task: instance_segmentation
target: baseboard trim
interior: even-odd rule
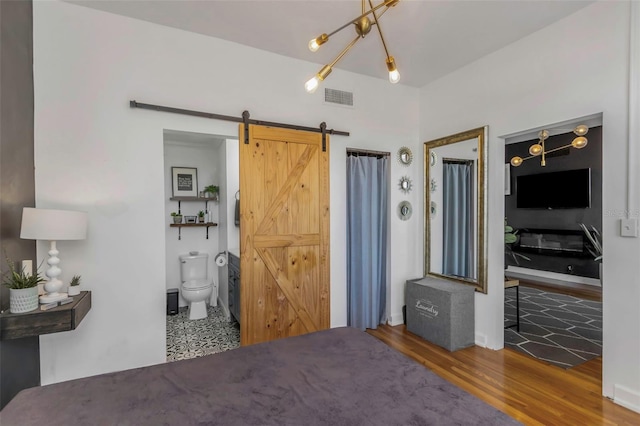
[[[630,389],[624,386],[620,385],[614,385],[614,396],[613,401],[617,404],[636,412],[640,413],[640,393],[636,390]]]
[[[393,326],[402,325],[404,322],[402,313],[398,314],[392,314],[388,319],[388,325]]]
[[[488,340],[486,335],[482,333],[475,333],[475,345],[478,346],[485,348],[487,348],[487,340]]]

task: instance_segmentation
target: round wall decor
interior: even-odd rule
[[[400,164],[404,166],[408,166],[411,164],[413,157],[412,151],[407,147],[401,147],[398,151],[398,160]]]
[[[410,192],[412,188],[412,182],[410,178],[406,176],[404,176],[400,178],[399,182],[399,186],[401,191],[406,194]]]
[[[398,214],[400,219],[404,221],[408,220],[411,217],[412,213],[412,207],[410,202],[406,201],[403,201],[399,203],[398,208]]]

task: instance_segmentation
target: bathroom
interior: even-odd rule
[[[239,229],[235,224],[235,203],[239,186],[239,165],[237,136],[214,135],[164,129],[163,133],[164,147],[164,165],[165,245],[166,267],[165,290],[170,301],[175,295],[177,289],[178,314],[167,316],[167,361],[197,357],[239,347],[239,326],[230,314],[228,300],[228,271],[226,251],[230,250],[237,254],[239,245]],[[192,316],[205,318],[189,319],[189,301],[182,296],[185,290],[181,284],[181,265],[187,267],[195,263],[200,255],[207,255],[206,260],[202,258],[202,266],[206,261],[206,288],[196,291],[206,297],[205,304],[192,302]],[[217,201],[205,198],[192,201],[174,201],[170,199],[175,195],[187,195],[183,193],[174,194],[174,181],[171,168],[188,168],[194,178],[193,186],[198,197],[206,186],[213,185],[220,187]],[[205,213],[204,222],[217,224],[210,226],[169,226],[174,223],[171,213],[182,213],[182,224],[195,220],[200,212]],[[216,265],[215,259],[220,252],[225,259],[223,267]],[[190,294],[197,294],[193,291],[186,290]],[[189,257],[190,253],[198,255]]]

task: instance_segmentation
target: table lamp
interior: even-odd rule
[[[49,268],[45,274],[50,279],[44,283],[44,290],[48,293],[40,297],[40,303],[49,303],[58,301],[68,297],[67,293],[58,293],[64,283],[58,278],[62,272],[59,266],[60,260],[58,256],[59,252],[56,247],[56,241],[65,240],[81,240],[86,238],[87,226],[87,212],[33,208],[23,208],[21,231],[20,237],[23,239],[44,240],[50,241],[49,257],[47,261]]]

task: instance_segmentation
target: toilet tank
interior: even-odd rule
[[[183,255],[179,256],[180,262],[181,281],[203,280],[207,279],[208,254],[204,253],[201,253],[196,255]]]

